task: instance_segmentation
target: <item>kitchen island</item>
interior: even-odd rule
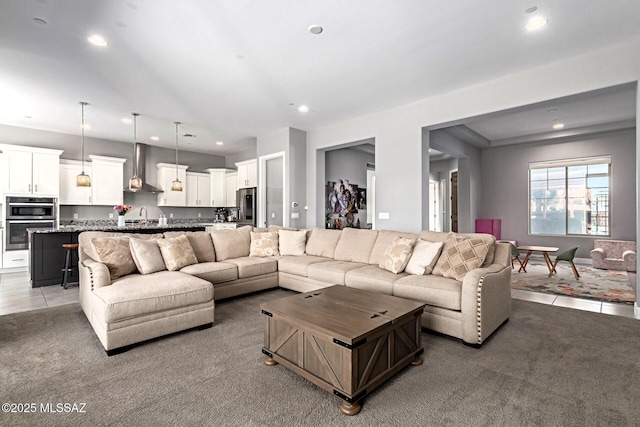
[[[125,227],[119,227],[112,222],[107,224],[97,221],[89,224],[71,224],[50,229],[28,229],[29,237],[29,267],[30,279],[32,287],[37,287],[61,284],[65,252],[61,245],[72,243],[78,243],[78,235],[84,231],[107,231],[150,234],[176,230],[191,231],[206,231],[204,223],[187,222],[183,223],[174,223],[166,225],[159,225],[155,222],[144,224],[137,222],[128,223]],[[72,269],[68,280],[71,284],[78,281],[77,255],[72,257]]]

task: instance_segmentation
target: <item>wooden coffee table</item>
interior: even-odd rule
[[[361,411],[361,399],[408,364],[418,365],[422,364],[421,317],[425,303],[341,286],[333,286],[312,292],[300,294],[261,304],[260,308],[265,317],[264,347],[262,351],[266,356],[265,365],[274,365],[279,363],[325,390],[343,399],[339,408],[345,415],[355,415]]]

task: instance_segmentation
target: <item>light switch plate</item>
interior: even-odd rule
[[[387,212],[379,212],[379,219],[387,219],[388,221],[389,217],[389,213]]]
[[[173,213],[170,213],[169,216],[169,218],[173,218]]]
[[[299,219],[299,213],[297,212],[292,212],[291,214],[291,218],[294,219]]]
[[[112,219],[113,217],[113,213],[109,213],[109,218]]]
[[[77,219],[79,218],[78,213],[74,213],[73,215],[73,219]]]

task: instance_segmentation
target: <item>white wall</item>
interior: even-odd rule
[[[428,197],[428,182],[423,176],[421,128],[458,122],[465,119],[535,103],[640,80],[640,41],[635,42],[572,58],[423,100],[397,108],[349,120],[319,129],[312,130],[307,133],[307,165],[308,173],[307,196],[310,207],[307,226],[321,225],[324,220],[322,198],[325,179],[321,166],[324,162],[322,150],[348,142],[375,137],[376,143],[377,205],[377,212],[390,212],[389,221],[379,221],[379,228],[416,231],[424,224],[421,213],[424,197]],[[398,185],[402,185],[404,192],[414,196],[408,200],[405,195],[396,191]],[[479,213],[471,210],[471,216]]]

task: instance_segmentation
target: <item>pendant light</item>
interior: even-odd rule
[[[84,173],[84,157],[85,159],[84,151],[84,132],[85,128],[84,117],[84,108],[88,103],[82,101],[78,103],[81,105],[82,116],[81,119],[82,120],[81,125],[81,131],[82,145],[81,151],[82,169],[81,174],[77,175],[77,181],[76,185],[79,187],[90,187],[91,185],[90,176]]]
[[[176,126],[176,180],[172,182],[171,190],[174,191],[183,191],[183,187],[182,183],[179,179],[178,174],[178,126],[182,123],[175,121],[177,122],[174,122]]]
[[[133,119],[133,131],[134,129],[133,138],[133,177],[129,181],[129,189],[134,192],[139,191],[142,187],[142,179],[137,176],[138,169],[137,150],[136,125],[136,120],[140,113],[132,113]]]

